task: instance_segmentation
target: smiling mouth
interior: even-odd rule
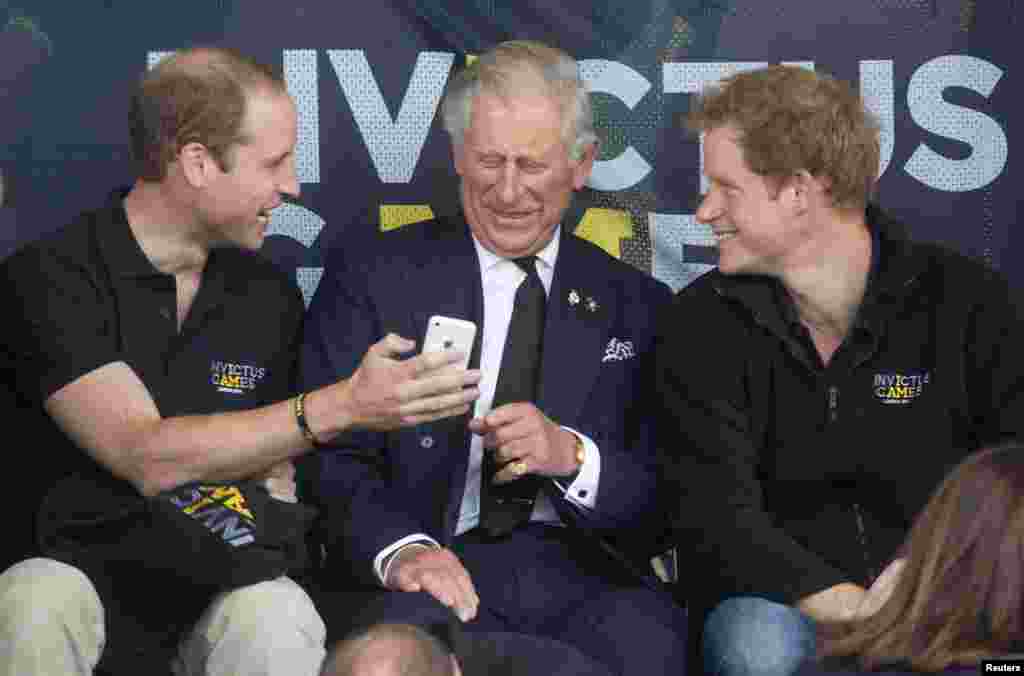
[[[716,242],[719,243],[733,238],[737,234],[738,230],[724,230],[713,232]]]

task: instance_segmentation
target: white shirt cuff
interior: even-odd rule
[[[394,558],[389,559],[387,565],[382,570],[382,563],[393,553],[408,544],[415,543],[421,543],[426,545],[441,546],[434,539],[427,535],[422,533],[417,533],[405,537],[388,546],[376,555],[373,564],[374,571],[381,585],[384,586],[392,562]]]
[[[568,500],[579,506],[589,509],[595,509],[598,492],[601,464],[600,452],[596,444],[587,436],[569,427],[560,426],[580,439],[584,447],[584,461],[575,480],[566,488],[561,482],[555,479],[555,483]]]

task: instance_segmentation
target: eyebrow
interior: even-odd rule
[[[546,159],[525,155],[514,156],[515,163],[520,165],[525,164],[540,166],[548,166],[548,162]],[[481,160],[500,160],[505,161],[509,157],[500,151],[492,150],[486,151],[476,151],[476,157]]]

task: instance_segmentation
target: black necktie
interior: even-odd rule
[[[491,409],[508,403],[521,402],[534,402],[538,391],[546,305],[546,293],[536,270],[535,256],[512,259],[527,275],[517,290]],[[493,476],[501,469],[495,463],[492,449],[484,449],[481,479],[481,505],[480,526],[492,536],[499,536],[509,533],[518,525],[528,523],[542,478],[536,475],[527,475],[506,484],[493,484]]]

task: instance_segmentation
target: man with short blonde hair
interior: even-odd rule
[[[317,674],[324,653],[325,627],[310,598],[288,575],[301,569],[307,510],[297,503],[293,458],[354,428],[388,430],[461,414],[475,398],[477,374],[444,368],[459,355],[433,354],[399,360],[415,344],[394,334],[368,346],[356,369],[309,392],[295,391],[295,354],[304,307],[296,282],[259,254],[274,208],[300,192],[295,170],[297,112],[278,73],[230,50],[205,48],[177,52],[143,76],[132,101],[132,141],[139,177],[130,189],[113,193],[106,206],[13,255],[0,268],[0,300],[8,313],[4,343],[25,414],[19,424],[38,418],[33,448],[51,454],[55,474],[38,517],[43,557],[21,561],[0,576],[0,673],[4,676],[91,674],[97,667],[118,673],[150,673],[172,662],[178,674]],[[227,552],[263,539],[268,564],[249,572]],[[176,521],[158,519],[167,504],[183,508]],[[245,483],[221,494],[208,489],[228,482]],[[199,537],[178,537],[208,526]]]

